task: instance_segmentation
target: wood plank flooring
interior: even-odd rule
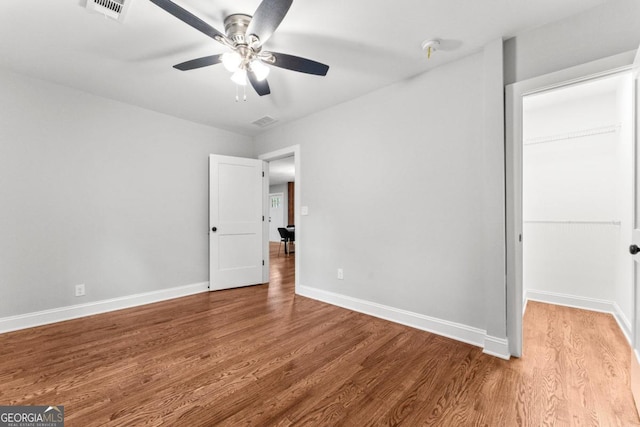
[[[529,302],[525,318],[525,357],[506,361],[485,355],[476,347],[294,295],[293,290],[293,255],[277,257],[277,245],[272,246],[272,284],[198,295],[17,332],[0,335],[0,405],[64,404],[67,426],[186,426],[241,425],[274,426],[303,425],[315,426],[422,425],[453,426],[579,426],[583,425],[626,426],[640,425],[629,389],[629,347],[611,315]]]

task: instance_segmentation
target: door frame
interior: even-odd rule
[[[506,207],[506,274],[507,316],[507,335],[511,356],[522,357],[522,321],[524,306],[523,296],[522,259],[522,149],[523,97],[529,95],[630,70],[637,51],[630,51],[505,86],[505,117],[506,137],[505,141]],[[636,322],[632,321],[632,329]]]
[[[304,227],[300,220],[301,214],[301,190],[302,186],[301,177],[301,168],[300,145],[299,144],[258,155],[258,159],[268,162],[292,156],[294,157],[295,176],[294,199],[294,219],[296,228],[295,233],[296,246],[295,263],[295,294],[299,293],[300,286],[299,282],[300,274],[300,260],[304,253],[302,244],[304,237]],[[265,260],[265,268],[263,271],[263,279],[264,283],[269,282],[269,267],[270,263],[269,252],[269,232],[268,223],[265,222],[266,226],[264,227],[266,239],[263,239],[263,256]],[[269,192],[268,176],[266,182],[265,199],[268,202]],[[268,206],[266,201],[263,205]]]

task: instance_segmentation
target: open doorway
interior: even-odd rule
[[[286,256],[290,257],[295,255],[295,218],[294,214],[295,194],[295,168],[294,155],[269,162],[269,228],[270,250],[271,254],[275,253],[277,257]]]
[[[626,71],[529,95],[523,97],[522,147],[523,293],[526,302],[530,300],[610,313],[615,317],[622,331],[630,341],[633,315],[632,261],[627,253],[632,233],[632,154],[632,126],[631,73]]]
[[[268,266],[270,286],[286,291],[290,290],[294,292],[298,285],[301,234],[300,219],[300,176],[299,145],[260,155],[261,160],[268,162],[269,180],[269,186],[265,190],[265,199],[267,203],[268,209],[265,213],[269,216],[265,230],[265,245],[263,251],[265,261]]]
[[[549,93],[553,90],[577,84],[591,82],[632,70],[636,51],[630,51],[616,55],[519,82],[506,86],[505,94],[506,132],[505,156],[506,188],[506,258],[507,300],[507,334],[511,356],[522,357],[523,319],[523,311],[526,298],[523,285],[523,242],[529,238],[523,232],[523,194],[523,151],[524,147],[523,128],[523,116],[524,98],[538,94]],[[631,299],[632,313],[632,329],[636,330],[633,321],[635,317],[635,296]],[[577,250],[588,250],[590,242],[585,244],[584,248],[566,247],[566,251]],[[633,100],[633,89],[629,95]],[[537,218],[526,218],[532,222]]]

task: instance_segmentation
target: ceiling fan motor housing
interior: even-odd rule
[[[246,31],[248,26],[251,21],[252,17],[248,15],[244,14],[234,14],[227,17],[224,21],[225,31],[228,38],[237,44],[248,44],[246,37]]]

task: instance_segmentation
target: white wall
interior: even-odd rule
[[[640,26],[637,21],[640,14],[640,0],[611,0],[600,6],[561,21],[555,22],[523,33],[505,42],[505,83],[509,84],[567,68],[635,49],[640,45]]]
[[[207,163],[209,153],[250,156],[253,150],[250,138],[189,122],[1,70],[2,95],[0,99],[0,318],[15,315],[208,281],[208,214]],[[86,297],[74,298],[74,284],[86,283]]]
[[[599,81],[524,98],[523,147],[523,281],[525,293],[530,296],[551,293],[573,298],[577,305],[586,300],[594,300],[621,309],[627,321],[631,318],[632,287],[630,274],[631,262],[624,243],[630,236],[631,192],[631,143],[628,122],[625,118],[631,111],[630,98],[624,110],[620,97],[625,91],[604,81]],[[592,88],[607,85],[606,92],[592,93],[586,92],[586,85]],[[581,89],[583,94],[566,101],[558,101],[565,94],[575,93]],[[549,105],[534,105],[550,97],[555,100]],[[628,77],[624,81],[627,87],[630,81]]]
[[[489,141],[500,132],[486,130],[503,114],[502,102],[487,92],[495,81],[511,83],[633,49],[640,44],[640,27],[636,25],[640,2],[633,0],[613,1],[580,15],[520,34],[504,43],[503,79],[491,65],[492,49],[486,47],[482,54],[475,55],[292,123],[279,126],[256,138],[257,154],[296,144],[301,146],[302,205],[309,206],[310,215],[302,218],[305,232],[298,243],[302,285],[342,298],[341,303],[353,306],[365,301],[486,330],[488,336],[501,337],[506,334],[506,309],[504,212],[504,143],[497,147]],[[344,267],[345,281],[335,280],[337,267]]]
[[[498,205],[497,222],[504,208],[502,183],[486,188],[486,179],[496,170],[501,178],[502,160],[499,156],[485,156],[483,104],[484,95],[483,54],[477,54],[462,60],[289,124],[278,127],[256,138],[258,153],[264,153],[295,144],[301,145],[301,205],[309,207],[309,215],[301,217],[304,233],[300,237],[297,254],[300,258],[300,283],[304,286],[482,329],[487,325],[484,299],[491,277],[498,277],[498,283],[493,283],[504,296],[503,238],[487,240],[486,210]],[[344,268],[344,280],[336,280],[336,268]],[[504,319],[504,312],[495,315]],[[497,241],[497,249],[490,248]]]

